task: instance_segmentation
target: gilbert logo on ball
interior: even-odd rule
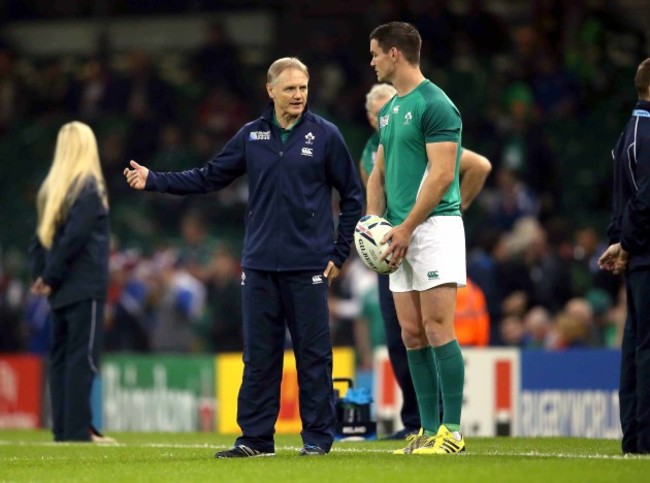
[[[387,232],[392,229],[392,225],[388,221],[381,217],[376,215],[366,215],[360,219],[355,228],[354,238],[356,250],[364,264],[371,269],[379,273],[386,274],[394,272],[397,268],[389,266],[390,258],[383,260],[381,258],[388,248],[388,243],[380,243]]]

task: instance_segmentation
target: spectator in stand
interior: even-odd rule
[[[127,116],[131,124],[127,141],[127,151],[135,157],[150,159],[157,150],[160,130],[166,123],[174,119],[177,114],[175,95],[170,85],[159,76],[156,66],[148,53],[142,50],[133,50],[128,55],[128,68],[127,75],[116,82],[114,94],[112,98],[114,105],[118,112]]]
[[[499,322],[500,338],[505,346],[521,347],[524,341],[525,333],[524,325],[520,317],[516,315],[507,315]]]
[[[524,335],[522,339],[522,347],[529,349],[544,349],[548,347],[549,343],[549,339],[553,329],[553,318],[549,310],[540,306],[535,306],[527,312],[524,318]]]
[[[242,352],[243,348],[241,292],[241,272],[238,261],[235,257],[231,248],[227,245],[222,243],[217,246],[213,252],[210,264],[210,271],[211,275],[207,282],[207,298],[206,302],[208,314],[206,318],[208,325],[204,330],[208,350],[218,353],[233,352]]]
[[[208,224],[203,214],[196,210],[189,210],[182,216],[180,229],[182,238],[182,243],[179,249],[179,257],[178,262],[188,273],[199,281],[205,284],[209,281],[212,275],[212,268],[210,263],[214,253],[217,243],[215,239],[210,235]]]
[[[500,345],[499,323],[502,313],[502,301],[506,295],[507,285],[501,273],[501,268],[507,256],[506,249],[506,234],[493,227],[486,227],[480,231],[475,246],[468,252],[467,268],[468,278],[474,281],[481,289],[485,295],[488,314],[491,322],[489,339],[491,345]]]
[[[30,95],[24,82],[18,74],[16,70],[16,52],[8,46],[0,44],[0,134],[4,133],[28,112]]]
[[[624,329],[627,317],[627,295],[625,287],[623,285],[620,289],[615,303],[607,313],[607,322],[615,327],[613,339],[611,347],[617,348],[621,348],[624,333]]]
[[[243,101],[228,89],[218,84],[209,90],[205,98],[200,102],[196,119],[195,124],[209,131],[219,145],[223,144],[238,131],[241,125],[246,121],[247,115],[246,107]]]
[[[547,50],[539,55],[539,59],[535,66],[532,82],[532,89],[537,107],[545,119],[565,119],[576,115],[579,96],[575,88],[575,82],[563,67],[559,55],[549,50]]]
[[[521,218],[532,216],[537,216],[539,212],[539,206],[538,201],[535,195],[530,189],[521,179],[517,170],[506,167],[501,167],[496,172],[496,185],[495,189],[487,192],[482,201],[487,211],[493,225],[504,231],[510,231],[518,220]]]
[[[554,313],[562,309],[564,305],[573,295],[569,265],[563,258],[555,247],[549,241],[549,231],[545,230],[535,218],[527,217],[519,220],[513,230],[512,239],[517,241],[513,246],[521,255],[521,259],[528,273],[529,284],[526,289],[527,305],[542,305]]]
[[[39,81],[36,94],[38,109],[42,113],[44,118],[57,120],[67,115],[72,112],[73,104],[73,83],[67,71],[65,70],[62,59],[56,57],[46,61],[40,70]]]
[[[73,83],[71,95],[74,110],[83,119],[89,121],[94,121],[102,118],[111,107],[112,102],[119,100],[110,98],[114,94],[112,77],[105,63],[101,58],[97,56],[86,61],[81,67],[81,71],[78,80]]]
[[[181,263],[172,253],[167,259],[162,261],[158,267],[158,278],[161,282],[159,303],[157,308],[155,321],[150,336],[152,350],[157,352],[178,353],[187,353],[198,352],[202,349],[199,335],[201,322],[205,314],[206,290],[204,283],[190,273],[185,264]]]
[[[461,15],[458,21],[460,28],[467,33],[467,37],[471,40],[474,50],[482,57],[486,55],[493,55],[504,52],[509,45],[508,28],[501,19],[501,18],[490,11],[483,0],[471,0],[468,10]]]
[[[413,24],[418,30],[423,38],[433,60],[438,67],[445,67],[453,59],[452,50],[452,44],[454,43],[449,41],[453,36],[455,26],[455,20],[449,8],[448,2],[444,1],[438,1],[434,2],[411,2],[409,13]]]
[[[505,229],[510,229],[515,215],[522,216],[528,215],[539,216],[544,219],[557,210],[560,193],[559,189],[560,180],[556,157],[550,147],[547,134],[535,108],[534,95],[525,76],[518,72],[509,86],[503,89],[505,109],[497,125],[496,140],[497,155],[495,160],[497,175],[497,189],[502,192],[505,216],[502,221],[511,222],[499,225]],[[513,213],[509,218],[507,213]]]
[[[560,350],[588,347],[588,333],[585,329],[581,320],[574,315],[569,314],[563,311],[558,314],[555,318],[551,341],[548,347],[549,349]]]
[[[594,280],[601,272],[598,267],[598,258],[605,249],[604,244],[599,239],[596,230],[593,226],[586,226],[576,230],[574,234],[574,243],[572,257],[572,284],[577,293],[584,294],[592,287]]]
[[[594,288],[585,293],[585,297],[593,313],[593,327],[591,333],[591,345],[597,347],[617,347],[618,326],[609,318],[609,312],[613,305],[612,299],[607,292],[602,289]]]
[[[162,171],[168,171],[188,169],[196,165],[199,160],[189,148],[183,128],[178,123],[167,123],[161,130],[159,145],[159,149],[155,155],[154,160],[155,166]]]
[[[351,45],[355,28],[354,24],[348,19],[341,18],[333,21],[324,21],[312,31],[309,46],[309,62],[314,65],[314,81],[320,88],[314,101],[321,109],[338,119],[349,118],[357,112],[354,108],[356,99],[362,92],[362,78],[359,70],[359,63],[352,50],[347,46]],[[331,32],[338,32],[332,36]]]
[[[192,67],[206,87],[224,83],[227,89],[239,96],[248,96],[247,84],[242,74],[243,68],[237,48],[229,39],[223,26],[218,23],[211,23],[206,29],[204,41],[192,59]]]
[[[576,321],[577,326],[581,328],[581,340],[579,343],[585,346],[594,346],[597,336],[593,308],[587,299],[579,297],[575,297],[567,301],[562,311],[562,313],[566,314]]]
[[[19,352],[25,349],[25,332],[21,326],[21,305],[24,291],[20,282],[8,269],[0,264],[0,352]]]
[[[154,318],[154,310],[153,305],[156,300],[156,285],[152,283],[151,262],[141,258],[135,253],[126,251],[112,254],[109,261],[109,282],[106,324],[104,339],[104,347],[107,351],[146,352],[151,351],[150,333]]]

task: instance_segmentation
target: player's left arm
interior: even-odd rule
[[[366,188],[366,194],[367,198],[366,205],[366,214],[374,214],[378,216],[382,216],[386,210],[385,181],[385,173],[384,150],[383,145],[380,144],[376,153],[375,164],[368,178]]]
[[[491,162],[485,157],[464,147],[460,159],[460,164],[459,168],[461,179],[460,183],[461,205],[461,211],[466,211],[483,187],[487,177],[491,171],[492,167]]]

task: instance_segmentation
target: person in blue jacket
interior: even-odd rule
[[[244,125],[214,158],[202,167],[180,172],[153,172],[132,160],[123,173],[133,189],[179,194],[204,193],[222,189],[238,177],[248,174],[249,191],[242,259],[243,343],[244,374],[238,397],[237,421],[242,431],[233,448],[214,454],[218,458],[265,456],[274,454],[274,426],[279,414],[285,327],[290,331],[297,366],[303,447],[299,455],[321,455],[330,452],[335,430],[334,395],[332,381],[332,350],[329,331],[328,288],[349,254],[355,225],[362,212],[362,190],[355,164],[340,132],[334,125],[309,110],[307,106],[309,74],[306,66],[297,58],[288,57],[275,60],[268,69],[266,89],[271,101],[262,116]],[[338,190],[340,211],[336,229],[332,209],[332,188]]]
[[[600,268],[617,274],[624,273],[627,301],[627,315],[622,340],[619,396],[622,433],[622,453],[627,454],[650,454],[650,241],[648,235],[650,231],[650,57],[639,65],[634,79],[638,100],[630,118],[612,151],[613,162],[613,209],[610,223],[607,230],[610,245],[598,260]]]
[[[91,389],[94,377],[98,372],[98,360],[101,348],[104,306],[107,294],[110,229],[108,200],[94,133],[88,125],[75,121],[63,125],[59,131],[53,160],[49,171],[38,192],[37,201],[38,222],[35,236],[30,246],[30,259],[33,282],[31,290],[34,294],[48,297],[52,316],[52,336],[50,351],[49,381],[54,441],[73,441],[114,442],[112,438],[104,437],[92,425],[91,402]]]

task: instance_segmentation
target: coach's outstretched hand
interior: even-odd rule
[[[143,190],[146,184],[146,182],[149,173],[149,169],[145,167],[140,165],[131,159],[130,164],[133,169],[125,168],[123,173],[130,187],[137,190]]]

